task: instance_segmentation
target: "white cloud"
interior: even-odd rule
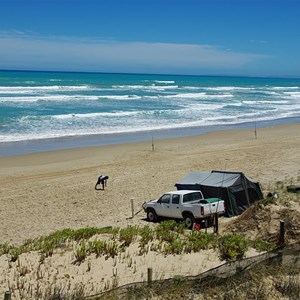
[[[0,69],[23,69],[46,70],[122,72],[168,73],[199,74],[210,71],[228,72],[239,69],[248,64],[256,62],[267,57],[259,55],[235,52],[213,46],[206,45],[161,43],[129,42],[108,41],[93,39],[61,37],[43,37],[29,33],[16,32],[12,33],[4,32],[0,33]]]

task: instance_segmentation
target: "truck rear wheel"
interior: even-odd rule
[[[184,216],[184,218],[186,226],[188,229],[192,229],[195,222],[195,219],[193,215],[192,214],[188,214]]]
[[[147,219],[152,222],[156,222],[158,220],[158,216],[155,211],[154,209],[148,209],[147,212]]]

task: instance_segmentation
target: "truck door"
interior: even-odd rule
[[[160,216],[168,217],[172,217],[172,210],[170,209],[171,195],[172,194],[163,194],[158,201],[158,205],[156,206],[157,214]]]
[[[170,209],[172,213],[172,217],[175,218],[182,218],[181,214],[180,203],[180,195],[178,194],[173,194],[171,198]]]

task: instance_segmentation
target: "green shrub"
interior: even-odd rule
[[[109,258],[109,257],[113,258],[118,255],[119,249],[119,245],[115,242],[108,242],[110,243],[106,243],[106,250],[105,248],[106,257]]]
[[[140,245],[144,245],[154,240],[154,231],[147,225],[145,226],[139,230],[139,234],[141,238],[140,241]]]
[[[164,221],[159,224],[158,225],[155,230],[156,236],[156,237],[159,241],[163,242],[163,241],[171,243],[177,238],[178,234],[176,234],[177,222],[174,220],[166,220],[168,221]]]
[[[19,256],[23,253],[23,249],[22,246],[20,247],[13,247],[9,250],[10,260],[12,262],[14,262],[18,260]]]
[[[129,227],[120,229],[119,233],[119,237],[120,241],[124,243],[123,245],[127,247],[130,245],[138,234],[139,233],[139,229],[138,226],[127,226]]]
[[[76,230],[73,231],[72,236],[73,240],[78,241],[82,240],[86,240],[97,234],[101,234],[102,232],[102,228],[90,227],[86,227],[88,228],[83,228]]]
[[[185,236],[187,240],[186,242],[185,251],[187,253],[193,252],[197,252],[203,249],[207,249],[212,246],[213,243],[215,239],[215,236],[211,233],[205,233],[201,231],[194,231],[190,232]]]
[[[0,256],[4,254],[8,254],[10,250],[12,247],[13,246],[10,246],[7,242],[3,244],[0,244]]]
[[[259,201],[258,203],[259,203],[265,206],[273,204],[276,204],[277,202],[277,198],[276,198],[272,196],[268,197],[266,197]]]
[[[68,228],[69,229],[66,229],[54,232],[47,236],[43,236],[33,240],[30,246],[30,242],[26,244],[28,248],[28,249],[32,250],[41,251],[48,255],[46,256],[52,255],[53,251],[55,248],[64,247],[65,245],[68,241],[73,239],[73,230]]]
[[[41,244],[40,248],[42,255],[43,253],[45,257],[47,257],[52,256],[54,252],[54,249],[58,247],[57,243],[55,241],[47,240],[46,240],[42,243]]]
[[[268,252],[274,250],[276,247],[277,246],[273,243],[269,243],[265,241],[261,240],[257,240],[252,242],[252,246],[257,250],[261,252],[263,251],[267,251]]]
[[[89,242],[89,250],[91,253],[95,253],[96,257],[98,257],[104,254],[106,254],[107,245],[106,241],[98,240],[94,240],[96,241]]]
[[[178,234],[174,233],[176,232],[168,231],[162,231],[158,233],[157,232],[157,237],[161,242],[174,243],[172,242],[178,238]]]
[[[172,242],[164,244],[164,247],[163,252],[166,254],[181,254],[183,252],[184,246],[184,242],[180,239],[174,239]]]
[[[76,248],[75,253],[75,259],[74,264],[79,264],[79,265],[84,261],[87,256],[89,252],[88,251],[89,249],[83,241],[82,244],[81,242],[78,248]]]
[[[215,238],[214,234],[210,233],[206,233],[202,231],[198,230],[199,231],[190,231],[185,237],[190,241],[195,241],[202,240],[206,242],[207,244],[215,239]]]
[[[245,253],[248,249],[249,245],[249,243],[244,237],[237,234],[230,234],[225,236],[224,236],[219,239],[219,248],[220,254],[222,259],[231,260],[240,259],[244,257]]]
[[[186,229],[186,223],[184,222],[177,222],[176,227],[172,230],[175,231],[180,234],[184,234],[184,233]]]
[[[162,231],[174,231],[179,233],[183,233],[185,228],[185,223],[183,222],[178,222],[175,220],[167,220],[165,221],[164,221],[159,224],[158,225],[156,230],[159,232]]]

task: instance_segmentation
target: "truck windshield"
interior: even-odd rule
[[[202,199],[201,194],[198,192],[192,192],[194,193],[190,193],[183,196],[183,203],[186,203],[199,200]]]

